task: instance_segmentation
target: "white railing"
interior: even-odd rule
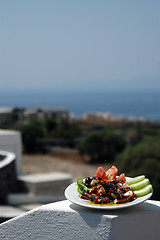
[[[13,239],[18,240],[62,240],[60,239],[69,240],[93,240],[135,240],[156,240],[160,239],[160,229],[159,225],[160,213],[160,201],[153,201],[149,200],[133,207],[116,210],[100,210],[90,209],[73,204],[67,200],[65,200],[42,206],[10,220],[0,225],[0,239],[5,240]]]

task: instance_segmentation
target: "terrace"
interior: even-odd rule
[[[53,202],[65,199],[64,195],[64,191],[67,186],[72,182],[72,176],[69,174],[61,172],[57,172],[29,174],[23,174],[21,167],[22,162],[21,145],[21,136],[19,132],[15,131],[5,130],[0,130],[0,149],[4,149],[0,151],[0,222],[3,222],[24,213],[30,209],[34,208],[36,206],[40,206],[45,203]]]
[[[27,176],[24,176],[17,172],[20,168],[20,161],[17,161],[16,154],[17,147],[11,149],[15,150],[15,153],[7,151],[6,139],[5,142],[6,151],[0,151],[1,158],[0,163],[0,170],[1,184],[0,197],[1,201],[0,212],[1,222],[5,221],[0,224],[0,239],[18,239],[23,240],[32,239],[37,240],[42,239],[67,239],[107,239],[111,240],[114,239],[118,240],[125,239],[159,239],[160,230],[159,229],[160,207],[160,202],[158,201],[148,200],[143,203],[127,208],[112,210],[104,210],[88,208],[76,205],[65,199],[64,192],[65,188],[72,182],[72,176],[59,173],[41,174],[31,174]],[[28,211],[18,208],[18,204],[33,204],[33,209]],[[10,134],[14,135],[14,133],[7,132],[7,136]],[[40,202],[39,206],[34,205],[38,202]],[[20,189],[24,191],[17,193]],[[17,141],[17,146],[21,143]]]
[[[21,240],[26,239],[42,240],[53,239],[58,240],[63,239],[67,240],[74,239],[98,239],[121,240],[127,239],[131,240],[138,239],[136,240],[149,239],[159,239],[160,230],[159,229],[160,207],[160,202],[156,201],[151,201],[149,200],[142,204],[129,208],[111,211],[106,211],[91,209],[80,207],[66,200],[64,200],[42,206],[12,219],[0,225],[0,239],[12,239]]]

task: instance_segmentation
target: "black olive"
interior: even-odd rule
[[[91,185],[87,183],[85,183],[85,186],[89,188],[91,188]]]
[[[86,185],[89,189],[91,186],[90,184],[93,178],[92,177],[88,177],[86,178],[85,179],[85,187]]]
[[[92,177],[87,177],[85,180],[85,184],[90,184],[92,180]]]

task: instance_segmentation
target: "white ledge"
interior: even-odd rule
[[[89,209],[75,205],[67,200],[58,202],[44,205],[6,222],[0,225],[0,239],[9,240],[7,239],[26,240],[30,239],[37,240],[48,240],[52,239],[57,240],[63,239],[68,240],[79,240],[83,239],[88,240],[92,239],[97,240],[103,239],[107,240],[141,240],[146,239],[150,240],[153,239],[158,240],[160,235],[159,221],[160,217],[160,201],[153,201],[149,200],[144,203],[128,208],[116,210],[104,210],[106,211],[101,210]]]
[[[0,150],[0,155],[4,156],[4,159],[0,161],[0,168],[2,168],[8,165],[13,161],[16,159],[16,155],[15,154],[11,152],[5,151]]]

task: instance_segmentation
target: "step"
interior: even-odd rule
[[[0,223],[4,222],[5,221],[9,220],[22,214],[26,212],[26,210],[22,210],[17,207],[10,206],[4,205],[0,205]]]
[[[62,196],[67,186],[72,183],[72,177],[70,174],[59,172],[53,172],[49,173],[43,173],[24,175],[18,176],[18,180],[20,184],[21,189],[34,195],[38,195],[42,196],[43,195],[58,196]]]
[[[8,204],[11,205],[16,206],[28,204],[44,204],[59,201],[66,199],[64,195],[64,193],[60,194],[54,194],[50,195],[46,194],[40,195],[36,195],[29,193],[10,193],[9,195],[8,193],[7,200]]]

